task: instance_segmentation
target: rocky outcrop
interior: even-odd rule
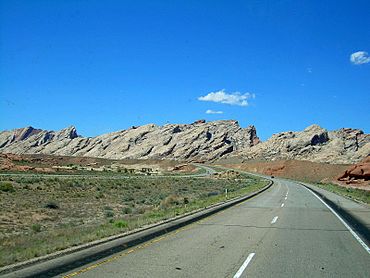
[[[218,121],[206,123],[203,119],[190,124],[170,124],[159,126],[152,124],[136,127],[91,138],[79,137],[74,126],[56,132],[52,131],[38,130],[31,128],[18,129],[10,131],[4,131],[0,133],[0,152],[4,153],[27,154],[45,154],[109,158],[114,159],[135,158],[150,159],[178,159],[194,161],[207,161],[216,159],[242,149],[248,148],[259,143],[255,127],[241,128],[236,120]]]
[[[244,158],[244,160],[287,160],[294,159],[337,164],[350,164],[358,162],[370,153],[370,134],[364,134],[362,130],[345,128],[334,131],[329,131],[317,125],[312,125],[300,132],[291,132],[293,131],[279,133],[274,135],[268,140],[252,147],[233,154],[235,156]]]
[[[260,142],[255,127],[241,128],[237,121],[229,120],[209,122],[198,120],[191,124],[168,124],[161,126],[150,124],[142,126],[134,126],[128,129],[106,134],[91,138],[82,137],[77,134],[76,129],[72,126],[57,132],[37,129],[30,127],[0,132],[0,153],[27,154],[46,154],[66,156],[94,157],[116,159],[173,159],[193,161],[210,161],[226,157],[246,160],[304,160],[337,164],[351,164],[359,162],[370,154],[370,135],[358,129],[343,128],[335,131],[329,131],[317,125],[312,125],[299,132],[284,132],[273,135],[270,139],[264,142]]]
[[[369,156],[359,163],[352,166],[347,169],[342,175],[337,178],[338,181],[348,181],[359,180],[370,181],[370,156]]]

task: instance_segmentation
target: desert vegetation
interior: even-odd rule
[[[265,185],[266,181],[245,175],[240,175],[223,178],[217,176],[200,178],[135,176],[129,177],[79,177],[73,176],[69,177],[29,176],[0,176],[0,206],[1,211],[0,222],[0,265],[6,265],[32,258],[80,244],[138,228],[148,224],[154,223],[231,198],[257,190]],[[223,193],[228,189],[228,197]]]
[[[316,183],[315,185],[321,188],[343,196],[354,200],[363,203],[370,205],[370,190],[366,190],[350,187],[344,187],[336,184],[330,183]]]

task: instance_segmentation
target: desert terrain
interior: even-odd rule
[[[274,135],[264,143],[259,140],[255,127],[241,128],[237,121],[226,121],[206,122],[202,120],[191,124],[158,126],[147,125],[91,138],[79,136],[75,128],[71,127],[57,132],[31,128],[26,128],[0,132],[0,205],[2,212],[0,219],[1,261],[2,266],[44,255],[73,246],[132,230],[190,212],[228,199],[255,191],[266,185],[266,180],[229,170],[218,170],[217,166],[314,183],[323,188],[364,203],[369,203],[369,160],[370,136],[357,129],[342,129],[330,132],[314,124],[301,132],[284,132]]]

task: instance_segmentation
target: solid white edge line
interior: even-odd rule
[[[305,188],[310,192],[318,199],[334,214],[342,223],[349,231],[353,236],[361,245],[367,252],[369,255],[370,253],[370,247],[368,247],[364,241],[357,235],[355,231],[352,230],[352,229],[339,215],[327,204],[314,192],[310,189],[304,186],[304,188]]]
[[[255,253],[250,253],[247,258],[239,269],[233,277],[234,278],[239,278],[242,274],[252,259],[254,257]]]
[[[284,207],[284,203],[283,204],[282,202],[281,207]]]
[[[277,221],[278,217],[279,216],[275,216],[271,222],[271,224],[273,224]]]

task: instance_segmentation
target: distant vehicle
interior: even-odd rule
[[[274,176],[271,176],[271,178],[274,178]]]

